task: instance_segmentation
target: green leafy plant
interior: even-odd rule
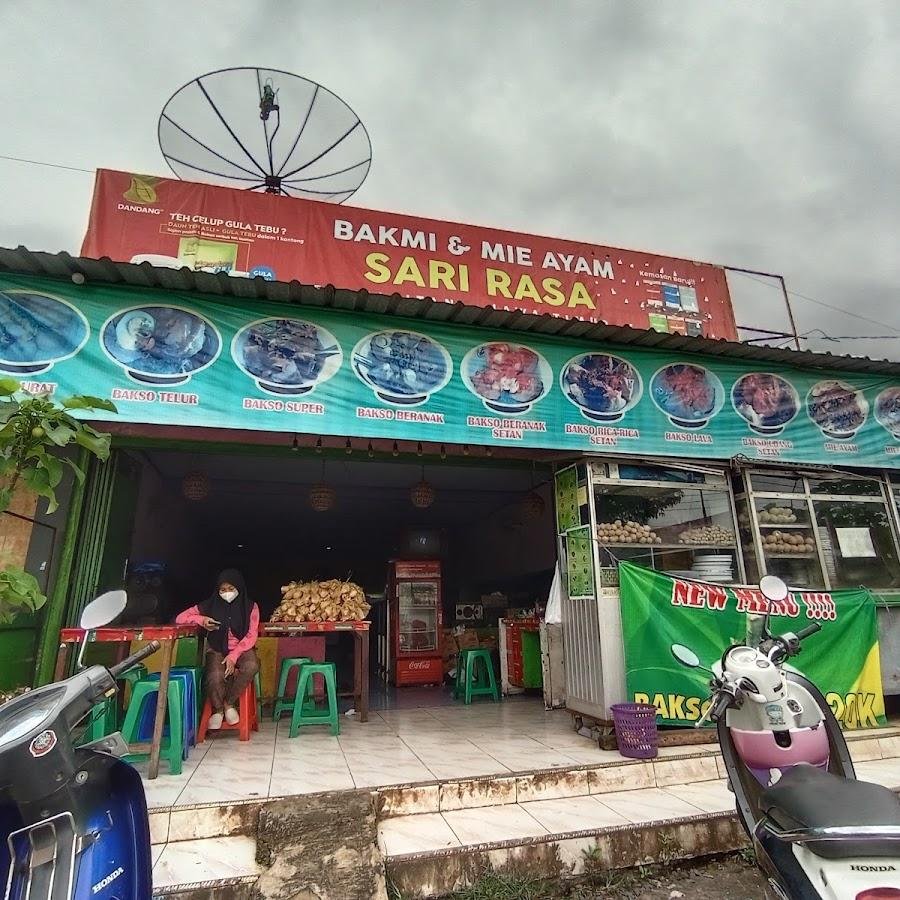
[[[46,598],[40,589],[39,583],[32,575],[17,567],[8,566],[0,572],[0,624],[10,624],[18,615],[35,612],[45,604]]]
[[[109,456],[110,436],[99,432],[72,416],[72,410],[102,410],[116,413],[116,407],[108,400],[87,396],[75,396],[58,403],[46,395],[28,393],[12,378],[0,378],[0,475],[8,480],[0,492],[0,511],[7,510],[20,480],[30,491],[47,500],[47,512],[52,513],[57,507],[56,489],[62,480],[65,465],[69,466],[78,480],[83,481],[85,474],[73,460],[56,456],[58,451],[72,444],[83,447],[104,462]]]
[[[79,410],[100,410],[116,412],[115,406],[108,400],[86,396],[74,396],[58,404],[49,395],[28,393],[15,379],[0,377],[0,514],[8,509],[20,484],[47,501],[47,512],[51,513],[58,508],[56,491],[62,481],[65,465],[69,466],[78,482],[83,482],[86,474],[76,462],[68,458],[58,458],[59,451],[71,445],[81,446],[103,462],[109,457],[110,436],[99,432],[75,418],[72,413]],[[21,614],[34,613],[47,601],[36,579],[19,567],[7,566],[0,571],[0,624],[7,624]]]

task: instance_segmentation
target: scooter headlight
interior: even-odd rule
[[[61,690],[56,690],[27,695],[0,708],[0,749],[12,744],[38,728],[49,716],[57,705]]]

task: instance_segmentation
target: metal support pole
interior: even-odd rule
[[[787,288],[783,275],[738,267],[732,266],[723,266],[726,272],[731,271],[744,274],[779,280],[786,307],[790,326],[790,331],[793,337],[796,349],[800,351],[801,347]]]
[[[73,485],[60,559],[52,591],[44,610],[44,617],[35,666],[35,687],[49,683],[53,678],[59,643],[59,633],[65,615],[81,517],[85,494],[85,479],[81,481],[76,479]],[[89,463],[90,455],[86,449],[81,448],[76,464],[85,472]]]

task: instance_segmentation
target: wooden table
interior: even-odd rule
[[[136,753],[149,752],[150,757],[148,777],[153,780],[159,776],[160,755],[167,704],[167,696],[172,664],[174,658],[176,642],[182,638],[199,637],[198,656],[203,659],[202,645],[205,632],[197,625],[167,625],[163,626],[124,627],[105,627],[90,632],[88,642],[116,643],[122,645],[120,660],[128,655],[128,649],[133,641],[160,641],[161,647],[160,683],[158,694],[153,734],[150,744],[132,745],[129,749]],[[80,628],[66,628],[61,630],[55,674],[55,681],[65,679],[70,647],[85,640],[85,631]]]
[[[369,636],[370,622],[366,621],[342,622],[267,623],[260,626],[260,635],[269,637],[290,636],[300,636],[308,634],[337,633],[351,633],[354,638],[354,689],[353,694],[356,712],[360,722],[367,722],[369,709]]]

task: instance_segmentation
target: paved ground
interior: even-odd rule
[[[560,887],[532,881],[508,880],[501,877],[490,877],[472,888],[453,895],[446,900],[765,900],[764,879],[754,865],[749,864],[739,854],[700,865],[689,865],[666,871],[633,871],[626,873],[612,873],[601,876],[591,885],[582,884],[569,887]]]
[[[573,896],[571,900],[594,900],[618,898],[624,900],[675,900],[681,897],[685,900],[764,900],[764,879],[757,868],[745,862],[739,855],[725,860],[662,875],[654,875],[648,879],[630,883],[625,881],[617,886],[614,881],[611,887],[592,892],[588,889]]]

